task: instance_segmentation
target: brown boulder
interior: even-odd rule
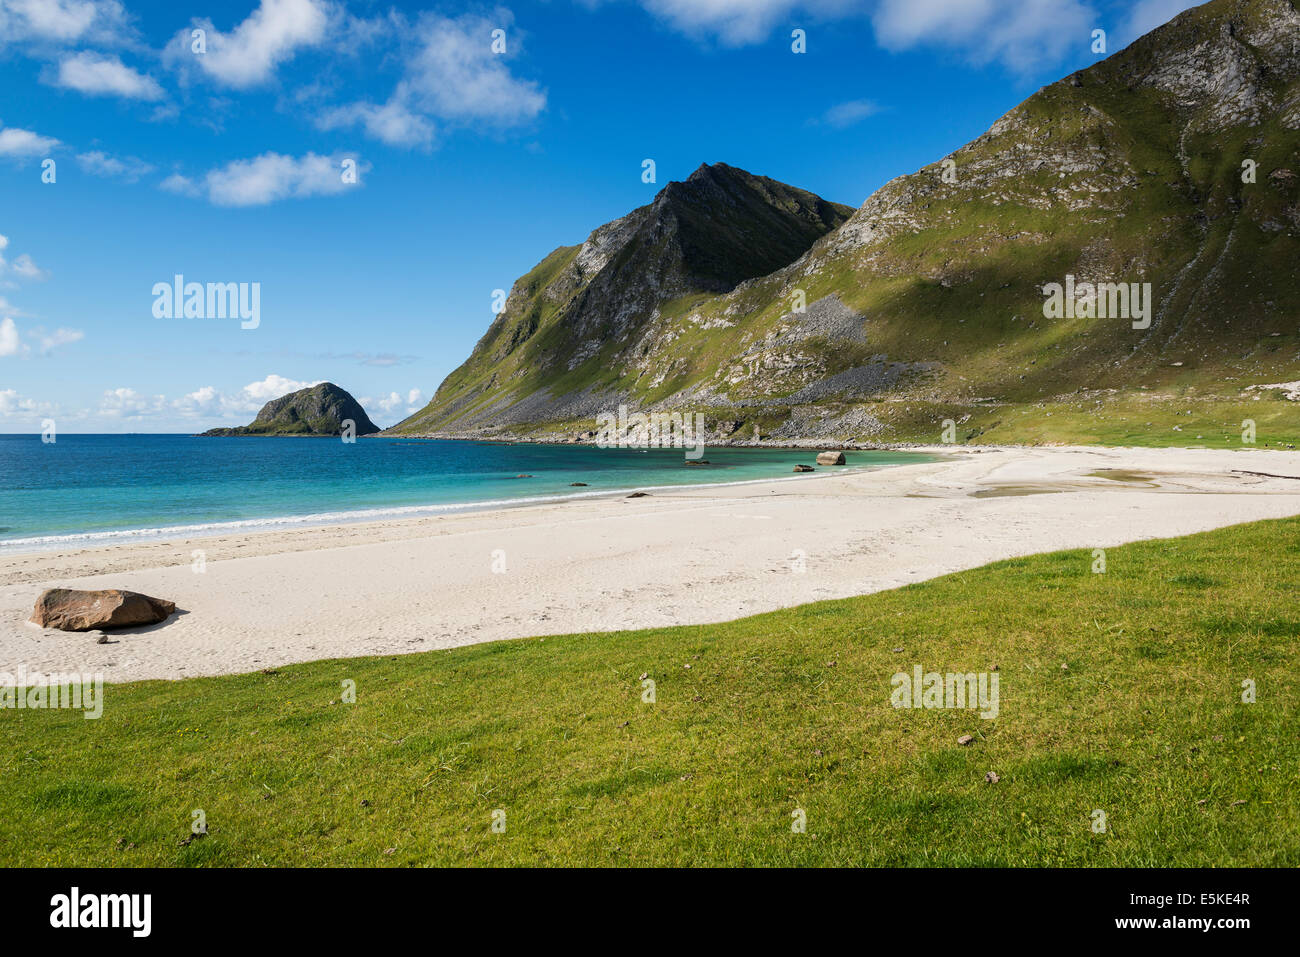
[[[30,621],[41,626],[68,631],[87,631],[92,629],[133,627],[152,624],[163,621],[175,612],[175,603],[130,591],[115,589],[88,591],[56,588],[44,591],[38,598]]]
[[[802,464],[794,465],[793,472],[799,473],[816,471],[812,466]]]
[[[818,454],[816,459],[817,465],[845,465],[845,457],[843,451],[825,451]]]

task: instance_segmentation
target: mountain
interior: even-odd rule
[[[1228,439],[1249,414],[1264,434],[1300,433],[1295,403],[1285,398],[1300,368],[1300,13],[1292,0],[1214,0],[1175,18],[1104,61],[1042,89],[997,121],[986,134],[933,164],[887,183],[841,223],[836,208],[808,194],[793,210],[782,199],[790,189],[725,167],[703,167],[684,184],[670,184],[651,205],[595,231],[583,246],[559,249],[517,283],[504,310],[467,362],[444,382],[428,407],[395,428],[403,432],[566,437],[590,428],[596,415],[625,403],[637,410],[704,411],[716,440],[739,439],[877,441],[939,438],[945,420],[953,420],[964,440],[1189,442],[1193,431]],[[733,205],[717,182],[762,183],[777,202]],[[1045,307],[1055,286],[1083,291],[1064,312]],[[1150,309],[1148,316],[1120,314],[1119,284]],[[808,228],[774,228],[757,213],[771,209],[783,224],[792,216]],[[771,245],[750,261],[744,251],[770,227]]]
[[[396,431],[430,431],[590,416],[646,375],[639,359],[659,353],[668,340],[680,342],[693,331],[683,325],[683,311],[694,301],[707,301],[792,262],[829,231],[845,222],[854,211],[808,192],[722,164],[702,165],[686,181],[669,183],[651,203],[595,230],[582,245],[558,248],[513,285],[504,306],[467,361],[444,381],[428,406],[396,427]],[[671,363],[653,373],[660,383],[681,380],[695,372],[687,363]]]
[[[325,382],[274,399],[264,405],[253,422],[247,427],[216,428],[203,432],[203,436],[233,436],[256,435],[279,436],[338,436],[342,434],[344,421],[351,420],[355,425],[355,435],[373,434],[381,431],[369,418],[360,404],[347,392],[333,383]]]

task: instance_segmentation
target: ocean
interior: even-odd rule
[[[176,534],[199,535],[249,529],[359,521],[691,485],[728,484],[771,479],[807,480],[827,471],[825,466],[812,476],[791,474],[795,463],[814,464],[815,452],[783,449],[707,448],[708,466],[686,467],[682,449],[605,449],[573,445],[542,445],[363,437],[350,444],[337,439],[256,437],[203,438],[187,435],[114,435],[60,434],[56,443],[42,443],[39,435],[0,435],[0,551],[103,544]],[[848,468],[877,467],[928,461],[931,455],[902,452],[846,452]]]

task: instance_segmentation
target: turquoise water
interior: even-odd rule
[[[161,535],[164,530],[201,534],[248,528],[361,520],[673,486],[740,482],[778,478],[806,481],[816,476],[792,476],[795,463],[813,464],[814,452],[776,449],[707,449],[708,466],[686,467],[682,450],[645,450],[363,437],[350,445],[334,439],[245,437],[217,439],[180,435],[60,435],[55,443],[44,445],[36,435],[0,435],[0,550],[106,542]],[[848,466],[881,466],[928,461],[931,457],[918,453],[848,452]]]

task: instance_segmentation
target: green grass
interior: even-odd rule
[[[1082,394],[1076,398],[1030,403],[989,403],[963,404],[909,400],[867,404],[868,411],[886,423],[883,433],[861,437],[868,441],[936,444],[941,441],[943,420],[952,419],[955,423],[958,444],[1026,445],[1059,444],[1134,447],[1200,447],[1222,449],[1293,449],[1300,446],[1300,418],[1296,403],[1284,399],[1234,400],[1191,392],[1182,396],[1168,393],[1109,396]],[[1244,442],[1247,421],[1254,424],[1254,443]]]
[[[1297,866],[1300,860],[1300,518],[1109,549],[1106,574],[1093,574],[1090,550],[1011,560],[874,596],[815,604],[719,625],[521,640],[408,656],[319,662],[248,675],[110,686],[101,721],[68,712],[0,711],[0,863],[7,865],[391,865],[444,864]],[[998,670],[1001,712],[994,721],[963,711],[893,709],[890,676],[917,664],[936,672]],[[644,584],[669,602],[683,575]],[[209,835],[188,839],[193,810],[206,812]],[[657,703],[642,702],[642,673],[656,681]],[[1240,701],[1245,677],[1258,685],[1257,703]],[[790,831],[795,808],[807,812],[807,833]],[[356,681],[356,703],[340,702],[342,681]],[[1090,830],[1095,808],[1106,812],[1106,833]],[[505,833],[490,831],[495,809],[506,811]]]

